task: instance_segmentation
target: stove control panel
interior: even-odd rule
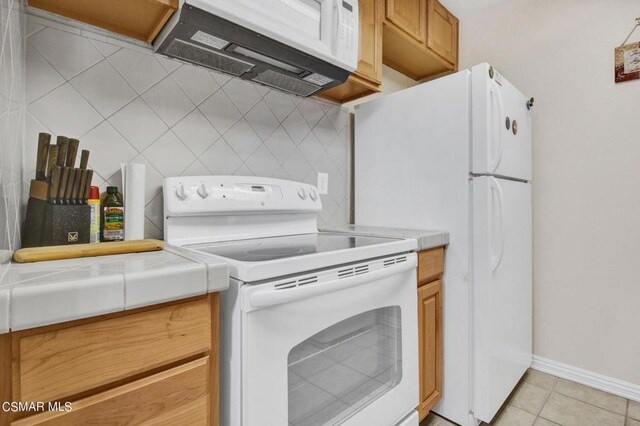
[[[312,185],[303,183],[269,178],[234,176],[196,176],[194,177],[175,177],[163,179],[163,188],[166,216],[199,216],[220,215],[238,213],[250,214],[264,212],[281,212],[285,213],[306,212],[313,212],[318,213],[322,207],[316,188]]]

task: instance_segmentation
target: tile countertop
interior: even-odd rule
[[[349,233],[367,236],[397,238],[407,238],[416,239],[418,243],[418,251],[424,250],[449,244],[449,236],[448,232],[442,231],[394,228],[354,225],[342,225],[344,226],[326,227],[319,229],[325,232]]]
[[[229,284],[227,262],[184,249],[167,245],[162,251],[21,264],[13,263],[0,266],[0,334],[126,310],[226,290]]]

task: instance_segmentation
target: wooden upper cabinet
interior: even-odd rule
[[[392,23],[418,41],[424,43],[426,38],[426,0],[386,0],[386,11],[385,16],[387,21]]]
[[[416,80],[420,80],[445,74],[457,70],[458,54],[458,20],[436,0],[386,0],[386,6],[385,19],[383,23],[383,62],[390,67]]]
[[[382,6],[381,1],[375,0],[359,0],[359,56],[357,72],[360,76],[369,79],[374,83],[380,83],[382,75],[382,40],[381,22]]]
[[[105,29],[117,33],[146,42],[150,44],[170,17],[178,9],[178,0],[28,0],[28,6],[40,9]]]
[[[457,64],[458,44],[458,19],[454,16],[436,0],[428,0],[427,27],[428,34],[427,41],[427,47],[452,64]]]
[[[359,58],[356,70],[345,83],[320,93],[319,96],[335,102],[342,103],[375,93],[380,92],[382,77],[382,23],[384,12],[384,0],[359,0],[358,6],[359,10]]]

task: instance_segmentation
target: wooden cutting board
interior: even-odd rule
[[[158,240],[148,239],[146,240],[136,240],[130,241],[98,243],[52,246],[20,249],[14,252],[13,259],[19,263],[26,263],[55,260],[122,254],[155,251],[164,249],[164,242]]]

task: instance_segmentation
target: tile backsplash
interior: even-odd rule
[[[25,17],[21,10],[20,0],[0,0],[0,264],[5,257],[1,254],[18,248],[20,243],[21,202],[23,190],[22,179],[22,150],[24,135],[25,100],[24,71],[24,39],[22,35],[25,24]]]
[[[163,208],[161,179],[168,176],[224,174],[276,177],[316,184],[318,172],[329,173],[329,195],[322,195],[323,209],[320,216],[320,224],[345,224],[348,219],[348,164],[350,131],[347,111],[335,105],[317,100],[294,97],[268,88],[166,58],[134,44],[128,44],[80,29],[29,17],[27,23],[26,62],[26,97],[27,101],[24,181],[30,180],[35,168],[35,151],[38,131],[80,138],[82,148],[91,150],[90,167],[95,170],[94,183],[104,189],[108,185],[121,186],[120,164],[127,162],[144,163],[147,170],[145,233],[147,237],[162,238]]]

